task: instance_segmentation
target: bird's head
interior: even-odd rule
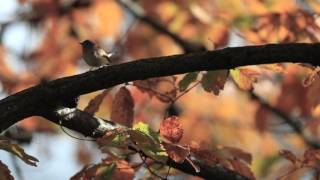
[[[82,42],[79,43],[83,46],[81,47],[90,48],[91,48],[95,46],[95,45],[92,41],[88,40],[86,40]]]

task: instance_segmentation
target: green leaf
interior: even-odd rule
[[[32,166],[36,166],[36,162],[38,162],[40,161],[36,158],[30,155],[26,154],[22,148],[16,144],[11,144],[10,141],[2,139],[0,141],[0,149],[4,150],[13,154],[17,156],[26,163]]]
[[[256,19],[256,17],[251,15],[244,15],[242,16],[238,16],[238,17],[234,19],[233,24],[237,27],[241,29],[244,28],[250,28],[255,21]]]
[[[99,144],[100,148],[109,147],[119,147],[117,148],[125,147],[127,146],[126,141],[128,140],[127,135],[125,132],[121,132],[113,131],[114,132],[110,132],[108,135],[104,135],[103,137],[98,139],[97,142]]]
[[[180,92],[181,91],[183,91],[187,89],[189,85],[197,79],[199,72],[191,72],[193,73],[189,73],[184,76],[182,80],[180,80],[178,84]]]
[[[131,140],[135,142],[136,146],[144,153],[155,160],[165,163],[167,161],[168,157],[167,153],[166,152],[162,147],[160,144],[159,133],[154,132],[147,124],[140,122],[133,127],[133,130],[128,130],[128,134],[130,135]]]
[[[219,70],[215,71],[209,71],[203,76],[201,80],[201,84],[205,91],[209,92],[213,92],[215,95],[219,95],[220,90],[222,90],[223,89],[229,74],[229,71],[227,70]]]
[[[138,123],[133,126],[133,130],[136,130],[141,132],[147,135],[152,139],[158,143],[160,143],[160,137],[159,133],[153,131],[148,124],[141,122]]]

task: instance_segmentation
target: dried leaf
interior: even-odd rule
[[[107,164],[105,163],[102,163],[91,166],[86,166],[80,171],[70,178],[70,180],[79,180],[96,179],[112,179],[116,169],[116,163]]]
[[[209,92],[213,92],[215,95],[219,95],[220,89],[221,91],[224,87],[224,83],[225,84],[229,74],[229,71],[227,70],[218,70],[216,71],[208,71],[202,78],[201,83],[205,91]]]
[[[103,100],[108,94],[110,90],[111,89],[106,89],[91,100],[90,101],[87,106],[88,107],[85,107],[84,111],[92,115],[98,111],[100,106],[103,101]]]
[[[251,164],[252,160],[252,155],[250,153],[244,152],[244,151],[240,149],[235,147],[225,146],[219,146],[218,148],[224,151],[226,151],[232,156],[238,159],[240,159],[244,161],[249,164]]]
[[[320,160],[320,150],[318,149],[309,149],[307,150],[306,150],[303,156],[306,161],[314,161],[316,162]]]
[[[296,163],[298,159],[297,158],[291,151],[283,149],[284,150],[280,150],[279,152],[280,156],[281,156],[288,160],[292,162],[292,164],[295,164]]]
[[[249,168],[247,164],[243,163],[243,162],[236,159],[231,160],[233,159],[229,160],[230,164],[231,163],[234,170],[244,176],[248,177],[250,179],[255,179],[254,175],[250,168]]]
[[[178,163],[183,163],[186,158],[190,155],[190,149],[189,147],[185,147],[180,145],[176,145],[171,143],[167,143],[163,142],[162,144],[164,147],[164,148],[171,159]]]
[[[230,70],[231,77],[232,77],[236,84],[241,90],[246,90],[244,91],[250,90],[253,88],[253,84],[257,81],[257,77],[261,74],[256,71],[252,69],[246,68],[236,68],[238,69],[234,69]]]
[[[199,73],[197,72],[191,72],[193,73],[189,73],[184,76],[182,80],[180,80],[178,84],[180,92],[181,91],[185,91],[191,83],[195,81],[197,78]]]
[[[7,165],[6,165],[0,161],[0,179],[3,180],[14,180],[14,178],[11,174],[10,170],[8,169]]]
[[[160,125],[160,135],[171,141],[172,143],[176,143],[179,142],[183,135],[183,130],[179,120],[178,117],[174,116],[172,116],[162,121]]]
[[[257,129],[260,133],[262,133],[266,132],[268,123],[269,111],[263,106],[259,106],[255,114],[255,125]]]
[[[112,121],[126,126],[129,127],[131,127],[133,122],[134,114],[133,107],[134,109],[134,101],[129,90],[125,87],[121,87],[115,96],[112,105],[111,117]]]
[[[26,163],[32,166],[36,166],[36,162],[38,162],[40,161],[36,158],[25,153],[23,149],[19,146],[16,144],[12,144],[7,140],[0,140],[0,149],[2,149],[11,153],[17,156],[18,157]]]
[[[160,101],[165,102],[169,102],[173,101],[177,94],[177,89],[175,85],[176,78],[173,76],[167,76],[169,77],[165,77],[151,78],[152,79],[134,81],[134,83],[133,83],[137,88],[143,92],[147,92],[148,93],[150,97],[156,96]]]
[[[320,67],[315,67],[317,68],[314,68],[311,72],[307,74],[305,78],[304,78],[302,83],[304,87],[308,87],[309,86],[317,79],[319,79],[319,77]]]

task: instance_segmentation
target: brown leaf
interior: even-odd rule
[[[250,153],[244,152],[244,151],[240,149],[235,147],[225,146],[219,146],[218,148],[228,152],[230,155],[238,159],[240,159],[244,161],[249,164],[251,164],[252,160],[252,155]]]
[[[112,121],[124,125],[128,127],[131,127],[133,122],[134,114],[133,107],[134,109],[134,101],[129,90],[125,87],[121,87],[115,96],[115,97],[112,104],[111,117]]]
[[[310,161],[319,161],[320,159],[320,149],[310,149],[306,150],[303,156],[305,160]]]
[[[203,76],[201,80],[201,84],[205,91],[209,92],[213,92],[215,95],[219,95],[220,90],[222,90],[223,89],[229,75],[229,71],[227,70],[218,70],[216,71],[209,71],[205,74]]]
[[[261,105],[260,104],[255,114],[255,126],[260,133],[262,133],[266,132],[268,124],[269,111],[263,106]]]
[[[206,149],[201,149],[197,147],[191,147],[191,153],[198,159],[204,161],[207,165],[211,165],[216,164],[220,162],[220,157],[218,157],[216,153],[212,150]]]
[[[6,165],[0,161],[0,179],[3,180],[14,180],[14,178],[11,174],[9,169],[8,169],[7,165]]]
[[[164,147],[164,148],[171,159],[178,163],[183,163],[186,158],[190,155],[190,149],[189,147],[185,147],[180,145],[176,145],[171,143],[167,143],[163,142],[162,144]]]
[[[310,72],[307,74],[302,83],[304,87],[307,87],[311,85],[315,80],[319,79],[319,75],[320,69],[318,66],[317,68],[315,68]]]
[[[87,106],[88,107],[85,107],[84,111],[92,115],[98,111],[100,106],[103,101],[103,100],[108,94],[110,90],[111,89],[107,89],[105,90],[92,99],[90,101]]]
[[[133,168],[129,165],[127,161],[123,160],[118,160],[114,162],[116,163],[116,169],[113,175],[112,180],[132,180],[134,178],[135,172]],[[110,163],[110,161],[107,161],[107,163]],[[111,162],[113,162],[112,160]]]
[[[25,153],[23,149],[19,146],[16,144],[12,144],[7,140],[0,140],[0,149],[2,149],[11,153],[15,155],[25,162],[26,163],[32,166],[37,166],[36,163],[37,162],[39,162],[40,161],[36,158]]]
[[[244,176],[248,177],[250,179],[255,179],[254,175],[250,168],[249,169],[248,165],[243,162],[236,159],[232,159],[234,160],[229,160],[232,165],[233,169],[237,172]]]
[[[174,116],[172,116],[162,121],[160,125],[160,135],[164,137],[173,143],[175,143],[179,142],[183,135],[183,130],[179,120],[178,117]]]
[[[175,85],[176,78],[173,76],[167,76],[169,77],[165,77],[151,78],[146,80],[142,80],[134,81],[134,83],[133,83],[137,88],[143,92],[147,92],[151,98],[152,97],[154,96],[157,97],[160,101],[165,102],[169,102],[173,101],[177,94],[177,88]]]
[[[296,163],[298,159],[297,158],[291,151],[283,149],[284,150],[280,150],[279,152],[280,156],[281,156],[288,160],[292,162],[292,164],[295,164]]]

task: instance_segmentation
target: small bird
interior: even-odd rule
[[[111,63],[110,58],[112,55],[112,53],[108,53],[100,47],[89,40],[85,40],[85,41],[79,43],[82,45],[82,49],[83,57],[84,61],[90,66],[94,68],[96,67],[100,67],[106,65],[110,65]]]

